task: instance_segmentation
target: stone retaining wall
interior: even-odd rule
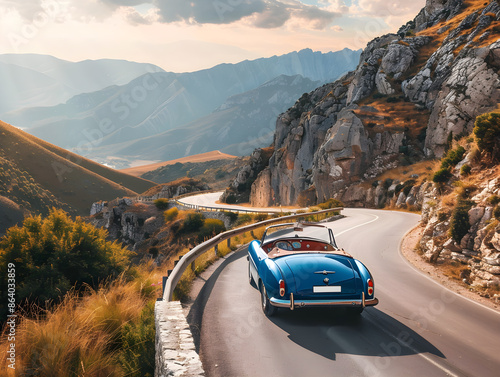
[[[190,329],[183,312],[180,302],[157,301],[155,307],[156,343],[155,377],[196,377],[205,375],[199,356],[196,352],[192,335]]]

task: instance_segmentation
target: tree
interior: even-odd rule
[[[500,113],[488,113],[480,115],[476,118],[475,125],[473,132],[476,137],[479,149],[489,154],[493,159],[497,159],[499,155],[500,131]]]
[[[78,289],[85,285],[95,288],[102,281],[118,276],[128,265],[131,252],[123,248],[115,242],[106,241],[107,231],[84,222],[80,217],[73,221],[67,213],[62,210],[53,208],[45,219],[40,216],[32,216],[25,219],[22,227],[14,227],[9,229],[4,237],[0,241],[0,283],[3,287],[7,287],[7,269],[10,263],[15,266],[16,295],[16,303],[27,299],[31,302],[43,304],[47,300],[57,300],[74,287]],[[1,300],[6,303],[6,291],[2,289]]]

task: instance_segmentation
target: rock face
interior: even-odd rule
[[[436,200],[437,195],[431,191],[422,204],[422,221],[426,227],[420,245],[427,259],[431,261],[453,260],[459,262],[468,267],[464,276],[464,281],[474,287],[486,288],[497,287],[500,283],[500,225],[498,225],[498,218],[494,220],[493,211],[497,204],[492,204],[491,198],[500,196],[500,179],[496,178],[484,181],[476,190],[477,194],[471,198],[473,204],[467,212],[469,229],[459,241],[450,237],[450,220],[453,216],[445,205]]]
[[[399,30],[397,34],[388,34],[371,41],[361,55],[357,69],[334,82],[302,96],[293,107],[278,117],[273,143],[274,151],[267,166],[261,170],[251,189],[250,200],[253,204],[266,205],[276,204],[293,205],[307,197],[315,196],[318,203],[332,197],[350,200],[354,203],[375,203],[376,193],[366,189],[353,187],[409,160],[414,162],[427,157],[442,157],[450,136],[466,135],[471,132],[476,116],[495,108],[500,100],[500,45],[497,28],[491,24],[500,20],[500,7],[497,1],[486,1],[481,9],[468,7],[462,0],[429,0],[417,17]],[[412,200],[406,192],[399,204],[411,205]],[[392,200],[391,195],[385,195],[387,200]],[[411,121],[418,117],[418,124]]]
[[[110,238],[118,240],[127,244],[132,245],[134,249],[137,244],[148,239],[163,223],[163,213],[152,204],[139,203],[129,198],[116,199],[112,202],[100,202],[94,203],[92,207],[93,215],[90,220],[93,225],[97,227],[102,227],[108,230]]]
[[[221,202],[232,204],[237,203],[248,202],[250,195],[250,189],[261,171],[266,167],[269,162],[269,159],[273,151],[273,148],[257,148],[252,154],[248,164],[243,167],[238,173],[231,185],[223,194],[220,199]],[[267,185],[258,192],[263,197],[272,197],[271,191]]]

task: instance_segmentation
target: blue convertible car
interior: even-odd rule
[[[366,306],[378,305],[378,300],[375,296],[373,277],[363,264],[344,251],[337,247],[332,230],[322,225],[311,223],[298,224],[283,224],[272,226],[267,228],[261,241],[255,240],[251,242],[248,249],[249,271],[250,284],[255,283],[260,291],[262,309],[267,316],[272,316],[278,308],[287,308],[291,310],[297,308],[315,306],[347,307],[355,313],[360,314]]]

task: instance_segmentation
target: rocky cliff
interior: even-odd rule
[[[442,156],[451,138],[471,133],[476,116],[497,107],[500,97],[500,83],[498,72],[500,61],[500,6],[497,1],[428,0],[421,12],[395,34],[385,35],[370,42],[362,54],[357,69],[333,83],[325,85],[301,97],[294,106],[278,118],[273,144],[274,151],[266,168],[261,170],[251,189],[251,203],[260,206],[276,204],[291,205],[305,199],[320,202],[334,196],[349,204],[366,202],[368,190],[362,190],[359,184],[373,179],[389,169],[414,163],[423,159]]]

